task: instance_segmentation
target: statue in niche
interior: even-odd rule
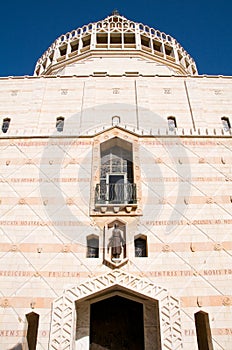
[[[124,247],[125,243],[125,241],[123,237],[122,236],[120,228],[119,230],[119,225],[116,223],[112,232],[112,236],[110,237],[109,242],[107,247],[108,253],[111,246],[111,254],[112,258],[117,259],[119,259],[122,252],[122,247]]]

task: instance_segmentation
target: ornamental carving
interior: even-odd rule
[[[166,289],[156,285],[147,279],[138,277],[116,269],[104,275],[92,278],[85,282],[66,289],[60,297],[55,300],[53,304],[49,350],[69,350],[74,349],[76,324],[79,322],[76,319],[76,302],[80,306],[80,301],[102,292],[107,291],[109,288],[117,290],[119,287],[131,293],[159,301],[160,315],[160,326],[162,350],[178,350],[182,348],[182,342],[179,301],[170,295]],[[85,349],[89,349],[88,345]]]

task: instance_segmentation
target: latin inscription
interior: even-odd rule
[[[2,178],[0,179],[0,183],[27,183],[46,182],[66,182],[70,183],[77,182],[90,182],[90,179],[88,178],[10,178],[6,179]]]
[[[177,144],[179,145],[184,144],[182,145],[200,146],[215,146],[219,144],[215,141],[211,141],[189,140],[181,140],[181,142],[178,138],[178,143],[175,139],[175,141],[164,141],[154,140],[156,141],[146,140],[142,141],[141,144],[148,145],[153,145],[168,146],[172,146]]]
[[[26,335],[26,331],[24,330],[1,330],[0,328],[0,337],[25,337]],[[214,328],[216,329],[212,329],[212,334],[215,335],[223,335],[221,336],[228,335],[232,335],[232,328]],[[188,337],[188,336],[193,337],[191,336],[196,336],[196,333],[194,329],[184,329],[183,331],[184,335]],[[40,338],[49,336],[49,331],[47,330],[41,330],[38,335]]]
[[[152,226],[159,226],[182,225],[215,225],[219,224],[228,225],[232,224],[232,219],[221,219],[223,220],[217,219],[208,219],[206,220],[195,220],[191,221],[179,220],[180,221],[172,220],[168,221],[166,220],[152,221],[148,221],[142,222],[143,225]],[[81,221],[34,221],[24,220],[20,221],[12,220],[1,220],[0,223],[1,226],[81,226],[85,225],[85,222]]]
[[[47,141],[22,141],[6,142],[1,142],[0,144],[4,146],[8,146],[9,144],[13,146],[15,146],[13,145],[27,147],[36,146],[34,147],[43,146],[53,146],[58,145],[58,146],[62,145],[67,146],[88,146],[92,144],[92,142],[90,141],[84,141],[76,140],[70,141],[60,140],[58,141],[54,139],[54,141],[51,140]]]
[[[147,273],[147,276],[158,277],[186,277],[196,275],[212,276],[225,275],[232,275],[232,269],[214,269],[212,270],[207,269],[198,271],[188,270],[177,270],[151,271]],[[12,270],[0,270],[0,276],[9,277],[30,277],[36,275],[41,275],[45,277],[54,277],[58,278],[73,277],[73,278],[80,277],[80,273],[76,272],[64,271],[48,271],[38,272],[32,271]]]
[[[79,221],[28,221],[24,220],[26,221],[0,221],[0,225],[5,226],[83,226],[86,224],[82,221],[83,222]]]
[[[206,219],[202,220],[189,220],[191,221],[182,220],[176,221],[178,220],[169,220],[171,221],[166,220],[152,221],[147,221],[143,222],[144,225],[155,226],[159,226],[178,225],[206,225],[210,224],[214,225],[219,224],[232,224],[232,219]]]

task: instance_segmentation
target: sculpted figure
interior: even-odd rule
[[[119,228],[118,224],[115,224],[112,233],[112,235],[109,241],[108,248],[108,253],[111,246],[111,252],[112,258],[119,258],[122,252],[122,246],[126,245],[125,244],[125,241],[122,236],[121,231]]]

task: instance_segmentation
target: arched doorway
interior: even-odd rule
[[[90,350],[96,350],[101,348],[113,350],[144,350],[144,331],[143,308],[143,304],[117,295],[91,304],[90,311]]]
[[[119,269],[116,269],[101,276],[97,276],[66,289],[62,295],[54,301],[52,312],[51,329],[49,345],[49,350],[65,350],[69,349],[76,350],[82,349],[85,350],[90,350],[91,314],[91,305],[100,301],[108,299],[115,296],[119,296],[130,301],[134,301],[143,305],[144,350],[177,350],[182,348],[182,338],[179,301],[170,295],[166,289],[156,285],[147,279],[132,275]]]

